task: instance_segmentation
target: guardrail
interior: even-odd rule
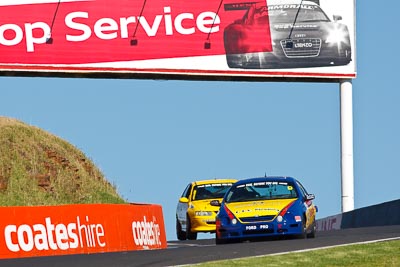
[[[379,204],[358,209],[340,214],[335,215],[320,219],[317,220],[317,231],[335,230],[342,229],[351,228],[368,227],[377,226],[396,225],[400,225],[400,199],[391,201]]]
[[[162,209],[160,205],[146,204],[82,204],[74,205],[27,207],[0,207],[1,218],[0,223],[0,258],[13,258],[43,256],[75,254],[83,254],[137,250],[166,248],[167,244]]]

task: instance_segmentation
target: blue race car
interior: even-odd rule
[[[317,208],[312,201],[315,197],[313,194],[309,194],[299,181],[291,177],[264,177],[260,178],[253,178],[241,180],[232,185],[225,195],[221,203],[213,203],[216,205],[221,205],[216,217],[216,244],[221,244],[230,241],[237,241],[260,237],[279,236],[283,236],[290,235],[303,237],[314,238],[316,231],[316,224],[315,219]]]

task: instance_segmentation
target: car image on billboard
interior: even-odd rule
[[[345,24],[341,23],[342,17],[334,14],[331,20],[319,5],[319,0],[269,0],[265,1],[233,3],[224,5],[225,12],[244,10],[245,14],[241,18],[236,20],[224,29],[224,44],[227,63],[230,68],[255,69],[271,69],[340,66],[349,64],[352,59],[350,36],[348,28]],[[270,38],[265,38],[258,36],[261,28],[270,33]],[[264,41],[254,42],[255,38]]]

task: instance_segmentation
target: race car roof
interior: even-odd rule
[[[243,179],[236,182],[236,185],[249,183],[265,181],[269,181],[286,182],[295,182],[296,180],[296,179],[292,177],[280,176],[268,176],[264,177],[260,177]]]
[[[228,178],[224,179],[212,179],[204,180],[194,181],[193,183],[197,185],[210,184],[228,183],[234,183],[238,180],[237,179],[233,179]]]

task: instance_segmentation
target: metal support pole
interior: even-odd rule
[[[352,97],[352,80],[340,80],[340,104],[341,132],[341,172],[342,194],[342,212],[350,211],[354,209],[354,179],[353,156],[353,120]]]

